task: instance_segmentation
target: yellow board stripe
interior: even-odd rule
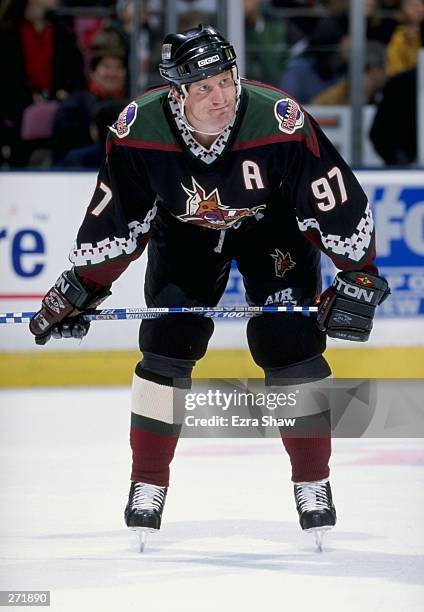
[[[78,386],[83,385],[130,385],[135,365],[140,360],[140,354],[134,351],[84,352],[49,352],[33,351],[35,352],[0,353],[0,387]],[[326,356],[332,368],[334,376],[338,378],[424,378],[424,347],[388,347],[378,348],[328,349]],[[259,378],[263,376],[262,370],[255,365],[248,351],[241,349],[210,350],[206,357],[197,364],[194,373],[195,378]]]

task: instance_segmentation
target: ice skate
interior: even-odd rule
[[[139,538],[139,549],[142,553],[145,548],[147,533],[155,533],[160,529],[163,510],[167,492],[167,487],[149,484],[141,482],[132,482],[130,489],[128,501],[125,511],[125,521],[127,526],[132,530],[136,531]]]
[[[322,552],[322,543],[325,532],[333,528],[336,523],[336,511],[333,504],[330,484],[328,479],[317,481],[295,483],[294,492],[301,528],[306,532],[310,532],[314,534],[318,551]]]

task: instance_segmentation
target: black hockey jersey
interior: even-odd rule
[[[242,92],[235,122],[227,137],[220,135],[210,149],[203,148],[187,133],[178,128],[168,86],[149,91],[128,105],[111,128],[106,161],[99,174],[97,185],[70,257],[80,276],[94,284],[109,285],[142,253],[156,224],[163,222],[162,210],[182,224],[189,223],[203,231],[238,231],[245,224],[253,224],[272,212],[271,202],[290,209],[295,214],[298,231],[329,256],[339,269],[376,271],[373,261],[375,256],[373,218],[367,198],[353,173],[311,117],[296,101],[280,90],[258,83],[242,81]]]

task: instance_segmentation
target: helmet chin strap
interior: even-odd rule
[[[231,70],[236,89],[236,101],[234,114],[228,124],[218,131],[210,132],[201,130],[192,126],[189,122],[185,114],[185,104],[189,95],[186,84],[181,84],[181,90],[182,94],[178,102],[181,113],[181,119],[187,129],[191,132],[195,132],[204,135],[217,136],[229,127],[233,121],[237,110],[241,92],[241,85],[237,67],[233,66]]]

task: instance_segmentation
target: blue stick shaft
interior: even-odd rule
[[[90,312],[84,315],[84,319],[88,321],[103,320],[122,320],[145,319],[156,318],[168,314],[182,314],[186,313],[197,314],[213,318],[223,318],[230,319],[256,316],[265,313],[289,313],[293,312],[316,313],[319,308],[308,306],[271,306],[253,307],[235,306],[233,307],[196,307],[188,308],[180,307],[158,308],[116,308],[96,310]],[[0,324],[10,324],[27,323],[37,312],[10,312],[8,313],[0,313]]]

